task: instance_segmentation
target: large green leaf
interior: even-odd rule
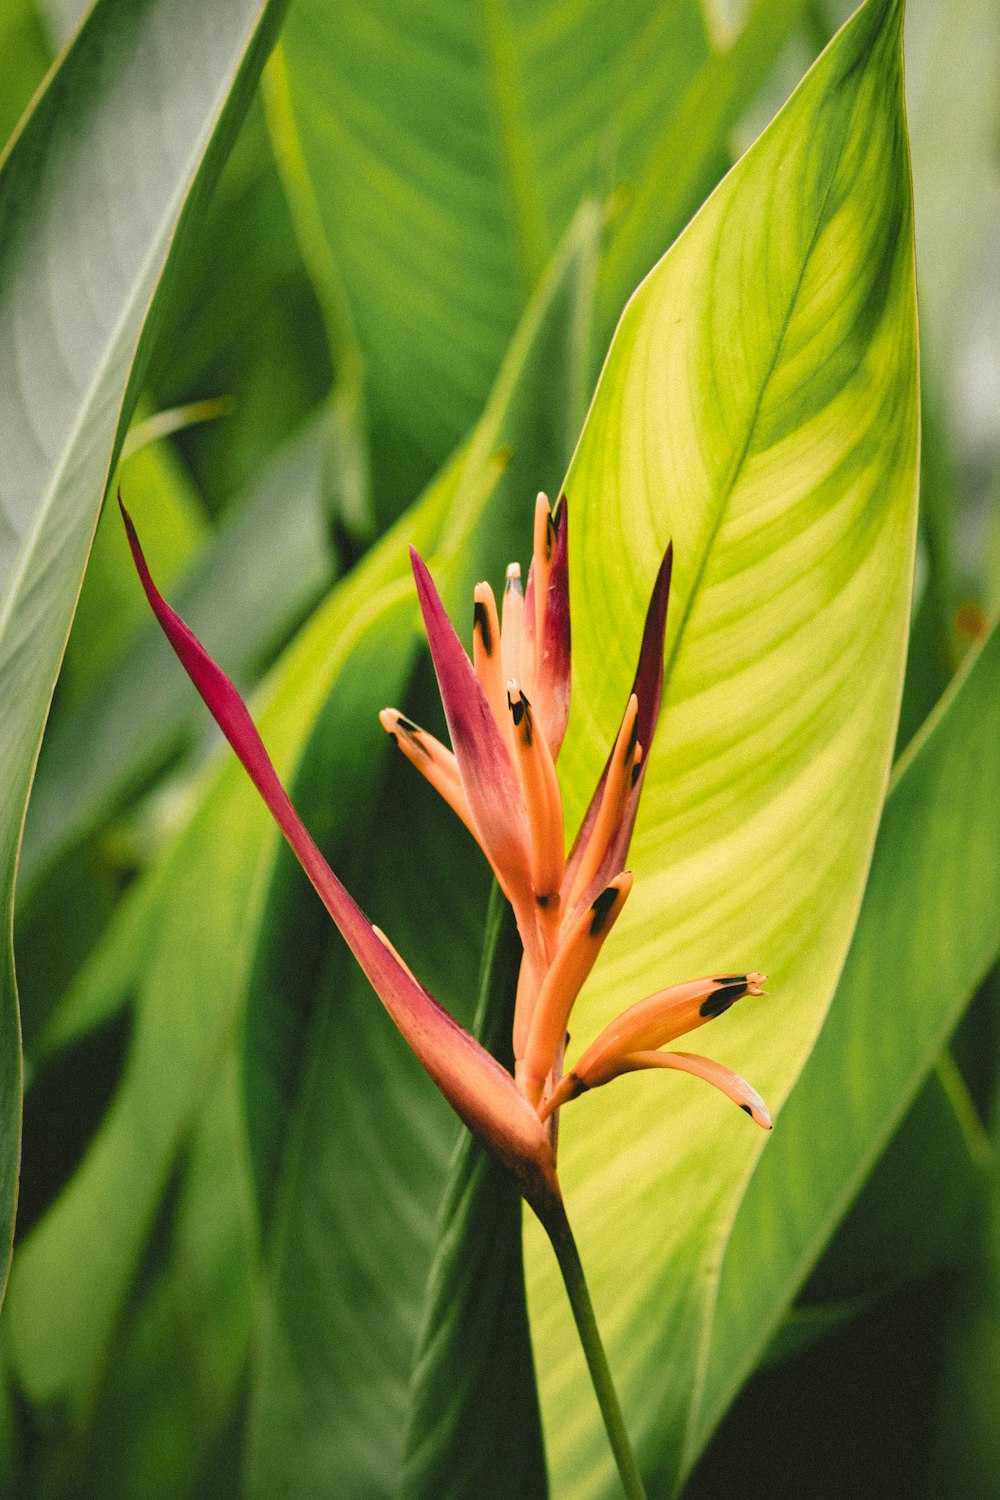
[[[836,999],[813,1053],[786,1107],[780,1134],[758,1165],[728,1236],[714,1315],[706,1330],[706,1380],[692,1438],[703,1442],[763,1339],[807,1273],[843,1212],[870,1171],[972,993],[1000,951],[999,772],[995,748],[1000,718],[1000,633],[995,629],[978,658],[929,723],[902,765],[885,808],[868,889]]]
[[[109,1375],[84,1453],[75,1454],[72,1493],[95,1500],[179,1500],[188,1495],[239,1496],[240,1483],[224,1444],[242,1393],[253,1328],[253,1306],[257,1291],[256,1236],[251,1201],[238,1061],[234,1051],[228,1057],[212,1095],[207,1100],[182,1168],[168,1232],[151,1246],[151,1262],[136,1289],[114,1351]]]
[[[208,396],[228,396],[234,401],[232,418],[189,428],[179,436],[179,444],[213,513],[234,503],[281,443],[292,437],[329,388],[330,366],[320,308],[301,256],[259,101],[255,97],[200,224],[198,237],[185,257],[164,314],[148,378],[158,407],[168,407]]]
[[[322,0],[303,0],[292,9],[281,46],[285,105],[272,113],[278,152],[303,164],[289,173],[311,196],[310,210],[326,239],[328,293],[355,331],[365,362],[368,397],[376,444],[376,501],[385,515],[397,510],[414,478],[428,475],[476,419],[522,308],[583,195],[634,178],[662,121],[710,54],[698,0],[644,0],[621,11],[587,0],[574,3],[427,6],[422,0],[363,0],[331,7]],[[713,170],[721,166],[715,139]]]
[[[9,1242],[17,1173],[20,1072],[17,1006],[10,938],[14,874],[23,816],[37,748],[105,486],[129,411],[145,343],[142,337],[151,303],[193,187],[211,179],[262,65],[281,9],[280,3],[166,4],[159,0],[103,0],[92,13],[0,168],[0,447],[4,455],[0,510],[0,755],[5,771],[0,827],[0,877],[5,950],[0,978],[0,1241]]]
[[[744,1006],[712,1030],[711,1050],[752,1079],[779,1106],[804,1063],[832,996],[857,914],[886,782],[901,684],[913,555],[918,417],[911,211],[900,63],[901,5],[871,0],[829,47],[785,108],[635,294],[623,317],[566,483],[575,523],[573,559],[575,707],[561,767],[570,821],[582,810],[624,703],[648,591],[668,537],[675,557],[662,719],[631,857],[637,888],[573,1022],[574,1039],[584,1043],[627,1002],[676,979],[755,966],[772,975],[774,998]],[[561,1173],[628,1421],[649,1479],[666,1492],[678,1473],[722,1235],[763,1142],[731,1106],[698,1084],[653,1077],[626,1079],[571,1106],[563,1123]],[[550,1252],[535,1232],[529,1246],[531,1305],[555,1489],[583,1497],[608,1491],[610,1465]]]
[[[248,1435],[247,1474],[249,1495],[265,1500],[279,1485],[288,1496],[397,1495],[410,1381],[440,1201],[459,1127],[392,1026],[351,958],[318,927],[284,918],[292,899],[304,900],[299,882],[284,879],[273,896],[285,935],[250,991],[248,1081],[258,1115],[270,1101],[260,1085],[261,1064],[270,1064],[272,1080],[289,1077],[292,1118],[276,1163],[267,1295]],[[476,960],[487,888],[483,870],[469,870],[464,831],[442,822],[435,798],[422,786],[410,797],[412,767],[396,756],[377,803],[401,811],[364,829],[364,848],[344,872],[353,892],[434,991],[467,1023],[471,1018]],[[296,1072],[274,1066],[275,1036],[289,1031],[285,1013],[300,1008]],[[427,904],[423,920],[407,896],[417,869]],[[447,939],[434,941],[428,907],[446,921]],[[400,861],[400,848],[419,851],[419,864]],[[309,803],[299,780],[295,800]],[[294,967],[284,962],[288,948],[296,952]]]
[[[951,1487],[954,1492],[981,1500],[990,1500],[995,1489],[995,1459],[1000,1441],[1000,1414],[995,1397],[1000,1369],[1000,1156],[998,1132],[1000,1098],[994,1096],[991,1110],[993,1155],[980,1231],[972,1250],[964,1294],[950,1325],[943,1375],[940,1430],[937,1436],[937,1470],[931,1477],[941,1494]],[[990,999],[995,1006],[998,997],[995,977],[988,987]]]

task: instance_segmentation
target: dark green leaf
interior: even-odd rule
[[[548,1492],[541,1427],[524,1289],[520,1196],[510,1175],[465,1131],[459,1137],[437,1231],[413,1373],[401,1489],[408,1500],[461,1500],[467,1496],[544,1500]],[[472,1030],[510,1071],[514,1065],[511,1037],[521,946],[511,910],[495,885],[487,921],[479,1002]]]
[[[852,947],[824,1029],[782,1116],[772,1147],[761,1157],[728,1236],[716,1305],[707,1333],[704,1389],[691,1429],[690,1450],[693,1458],[880,1154],[1000,946],[1000,765],[994,749],[1000,738],[1000,631],[996,631],[905,756],[884,812],[872,869]]]

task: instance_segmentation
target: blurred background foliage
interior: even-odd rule
[[[412,0],[296,0],[218,182],[173,265],[120,484],[142,498],[144,536],[157,577],[243,689],[254,689],[293,642],[278,692],[301,696],[305,757],[296,772],[296,799],[362,900],[377,886],[387,925],[432,988],[452,997],[476,966],[487,882],[452,834],[416,794],[409,829],[418,829],[455,942],[435,949],[400,886],[398,852],[370,812],[398,796],[376,727],[345,751],[328,727],[400,697],[432,721],[425,671],[379,640],[407,638],[412,613],[380,539],[405,511],[409,537],[457,562],[448,597],[515,547],[524,495],[558,484],[624,298],[781,103],[849,10],[840,0],[647,0],[634,4],[431,6]],[[15,939],[27,1075],[17,1250],[49,1222],[36,1288],[4,1322],[0,1457],[3,1493],[204,1497],[275,1492],[304,1433],[316,1408],[340,1397],[336,1352],[353,1310],[300,1288],[365,1279],[365,1245],[338,1242],[330,1170],[370,1220],[411,1225],[415,1251],[399,1251],[398,1280],[423,1278],[453,1133],[448,1111],[428,1105],[426,1135],[389,1180],[368,1124],[386,1109],[378,1070],[392,1068],[394,1090],[424,1087],[281,855],[265,902],[270,852],[231,777],[190,824],[217,740],[144,614],[115,514],[106,509],[98,528],[35,778],[18,877]],[[782,1495],[1000,1495],[1000,1171],[1000,995],[989,977],[803,1289],[764,1362],[726,1416],[685,1490],[700,1498],[757,1486]],[[900,751],[985,633],[1000,604],[1000,14],[994,0],[909,0],[906,59],[917,219],[924,415],[921,542]],[[9,135],[80,16],[77,0],[0,0],[0,133]],[[94,1308],[81,1312],[63,1263],[90,1234],[124,1247],[112,1267],[96,1262]],[[403,1419],[405,1392],[387,1366],[378,1409],[344,1417],[359,1446]],[[402,1294],[376,1358],[404,1367],[414,1334]],[[62,1307],[80,1337],[53,1376],[41,1325]],[[288,1332],[311,1322],[312,1365],[289,1370]],[[285,1308],[262,1298],[262,1267],[284,1262]],[[199,889],[224,896],[194,954]],[[172,973],[159,937],[174,924],[185,947]],[[349,1020],[333,1027],[322,999],[336,989]],[[191,1034],[178,1036],[176,988],[200,982],[181,1007]],[[350,657],[351,629],[364,618],[368,645]],[[331,621],[341,623],[342,654],[330,659]],[[131,1054],[149,1093],[128,1083]]]

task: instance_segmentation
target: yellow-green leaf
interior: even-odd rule
[[[705,1050],[748,1076],[777,1109],[803,1066],[833,993],[858,911],[886,783],[900,692],[912,572],[918,436],[918,391],[911,205],[900,64],[901,3],[869,0],[830,45],[780,114],[638,290],[622,318],[566,484],[573,518],[574,712],[562,766],[569,816],[581,812],[623,708],[652,577],[669,538],[675,556],[662,716],[631,856],[636,891],[572,1020],[572,1058],[625,1004],[673,981],[754,967],[770,974],[772,998],[747,1002],[703,1034]],[[561,1174],[628,1422],[653,1492],[668,1493],[681,1462],[689,1409],[700,1378],[700,1334],[716,1283],[721,1235],[765,1138],[722,1097],[693,1080],[658,1074],[626,1078],[571,1105],[563,1118]],[[610,1492],[610,1461],[550,1254],[533,1234],[529,1253],[532,1314],[555,1492],[585,1497]]]

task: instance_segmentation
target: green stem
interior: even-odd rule
[[[576,1242],[564,1210],[560,1204],[560,1212],[545,1223],[563,1278],[592,1381],[627,1500],[646,1500],[646,1494],[627,1431],[598,1327]]]

